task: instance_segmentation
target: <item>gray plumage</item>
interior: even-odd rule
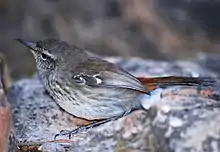
[[[49,93],[59,105],[62,108],[69,113],[75,116],[89,120],[110,118],[121,115],[124,113],[129,113],[132,109],[141,107],[141,103],[136,100],[140,94],[147,93],[145,89],[135,77],[111,63],[97,57],[88,52],[68,44],[64,42],[53,39],[46,39],[36,43],[21,41],[30,47],[32,52],[35,56],[38,73]]]

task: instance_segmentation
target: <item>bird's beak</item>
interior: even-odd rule
[[[31,51],[35,51],[36,49],[36,43],[33,42],[20,39],[16,39],[17,41],[31,49]]]

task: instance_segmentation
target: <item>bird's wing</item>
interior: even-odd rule
[[[116,66],[115,64],[108,62],[107,61],[95,58],[91,58],[77,65],[73,68],[73,75],[71,77],[72,81],[80,85],[85,85],[95,87],[108,87],[121,88],[130,89],[145,93],[149,93],[148,92],[140,82],[139,80],[132,75]],[[74,72],[74,71],[76,71],[78,72]]]
[[[106,87],[121,88],[134,90],[145,93],[148,93],[153,90],[160,87],[165,88],[169,86],[180,85],[202,85],[202,86],[216,83],[216,80],[212,78],[204,78],[182,77],[178,77],[172,76],[168,77],[146,78],[137,78],[125,71],[121,69],[114,64],[98,58],[89,58],[88,60],[81,62],[73,67],[71,74],[71,78],[72,82],[81,85],[83,85],[95,87]]]

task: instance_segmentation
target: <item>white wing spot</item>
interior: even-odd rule
[[[96,76],[100,76],[98,75],[93,75],[93,76],[96,80],[97,84],[101,84],[102,82],[102,80]]]
[[[80,76],[82,75],[76,75],[72,78],[74,78],[76,83],[78,83],[85,84],[86,82],[86,80],[85,79]]]

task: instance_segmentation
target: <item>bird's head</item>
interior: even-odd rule
[[[70,57],[72,52],[73,54],[75,50],[70,48],[72,47],[65,42],[54,39],[46,39],[39,41],[35,42],[19,39],[16,40],[18,41],[29,48],[34,56],[36,61],[36,65],[37,69],[41,72],[44,71],[44,72],[53,70],[56,66],[56,65],[61,63],[61,61],[65,60],[69,55]]]

